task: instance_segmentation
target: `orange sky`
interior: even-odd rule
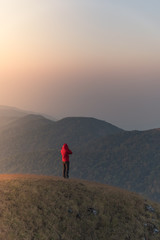
[[[18,107],[45,112],[56,116],[79,115],[90,115],[108,120],[112,122],[118,123],[118,118],[123,126],[123,115],[127,117],[134,106],[137,119],[139,113],[143,112],[130,95],[140,87],[140,91],[138,95],[139,102],[143,103],[141,108],[144,109],[145,101],[153,100],[153,105],[158,106],[157,93],[155,94],[160,76],[159,64],[160,60],[160,32],[159,28],[160,22],[159,10],[160,4],[158,1],[141,0],[132,2],[124,0],[103,1],[93,0],[67,0],[69,1],[61,0],[6,0],[0,2],[0,20],[1,24],[0,37],[0,105],[12,105]],[[105,113],[99,110],[100,106],[107,106],[108,102],[113,105],[106,108]],[[89,100],[86,109],[80,103],[82,99]],[[117,102],[122,102],[122,109],[116,114],[118,107]],[[148,97],[148,89],[152,86],[152,97]],[[123,103],[128,100],[129,105],[123,108]],[[144,113],[144,119],[152,112]],[[74,101],[73,111],[70,110],[70,106]],[[127,89],[128,93],[125,98],[126,91],[122,89]],[[152,125],[157,125],[158,119]],[[97,108],[93,108],[92,101]],[[43,94],[46,100],[43,103]],[[138,126],[138,118],[137,123],[135,127]],[[106,96],[104,88],[108,96]],[[93,89],[91,92],[91,85]]]
[[[141,9],[135,9],[128,5],[123,5],[124,1],[120,4],[103,3],[99,4],[96,0],[91,3],[91,0],[74,2],[70,0],[66,5],[65,0],[55,1],[21,0],[23,1],[16,0],[15,1],[7,0],[1,3],[0,17],[1,23],[0,66],[1,64],[0,72],[7,75],[11,71],[15,74],[28,71],[38,71],[43,68],[46,72],[51,70],[56,71],[57,68],[64,72],[68,67],[74,70],[75,67],[83,65],[83,66],[95,64],[102,65],[104,69],[110,67],[116,68],[117,65],[126,68],[126,64],[130,67],[135,65],[144,66],[146,62],[147,67],[154,62],[158,63],[160,59],[160,48],[159,43],[160,37],[158,20],[154,21],[153,16],[147,16],[145,11]]]

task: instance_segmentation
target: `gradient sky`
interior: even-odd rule
[[[147,129],[160,127],[160,28],[160,0],[154,0],[42,0],[0,0],[0,105],[7,105],[48,114],[58,118],[69,116],[90,116],[105,120],[125,129]]]

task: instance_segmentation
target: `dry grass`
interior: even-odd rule
[[[0,239],[5,240],[104,240],[156,240],[160,239],[160,233],[154,233],[155,229],[160,229],[160,205],[146,201],[141,197],[136,194],[132,193],[105,185],[72,179],[65,180],[59,177],[49,177],[29,175],[0,175]],[[155,209],[153,212],[146,209],[146,205],[151,205]]]

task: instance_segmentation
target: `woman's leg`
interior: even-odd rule
[[[69,178],[69,162],[66,162],[66,177]]]
[[[66,175],[66,165],[65,164],[67,163],[63,162],[63,176],[65,179]]]

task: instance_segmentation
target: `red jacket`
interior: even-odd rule
[[[62,148],[61,147],[62,161],[65,162],[69,162],[69,154],[72,154],[72,151],[69,149],[67,144],[64,144]]]

